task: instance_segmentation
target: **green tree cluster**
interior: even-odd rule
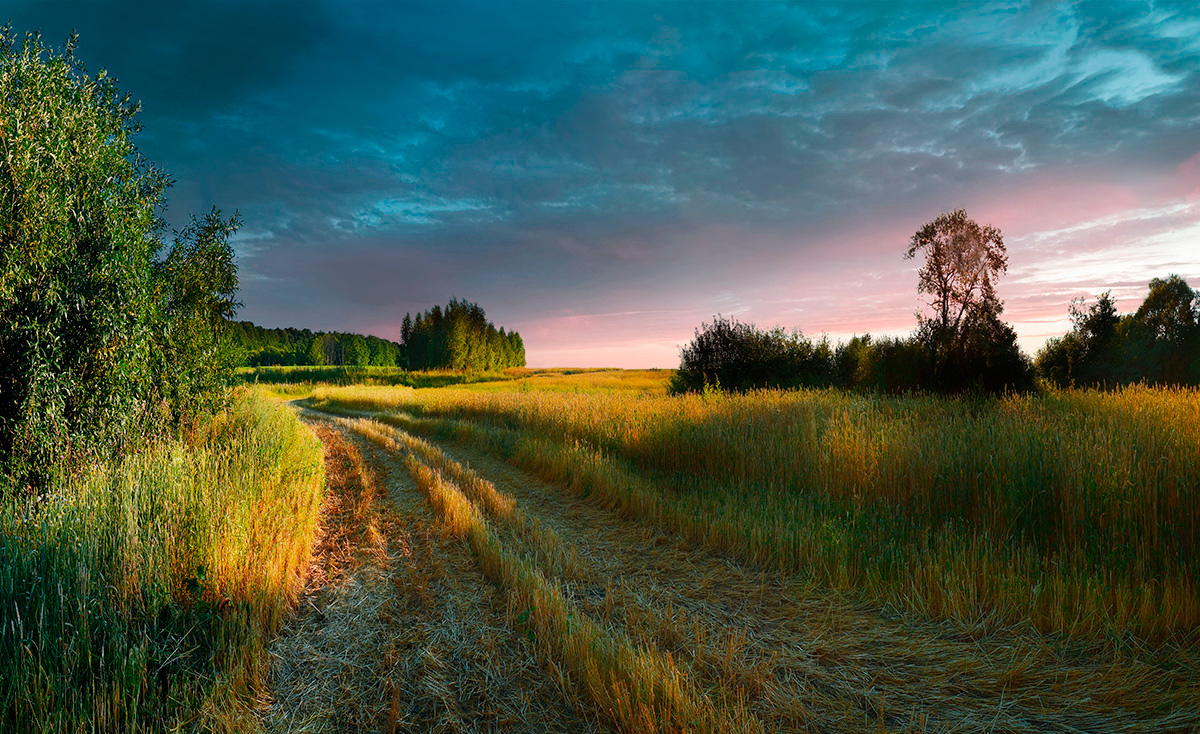
[[[170,180],[140,156],[135,144],[137,106],[103,71],[92,77],[75,56],[76,39],[71,38],[60,52],[46,46],[36,33],[17,38],[6,28],[0,31],[0,474],[15,486],[42,487],[54,474],[142,441],[150,429],[186,420],[224,385],[228,364],[220,327],[236,308],[236,268],[228,239],[238,226],[237,216],[224,220],[217,209],[195,220],[166,248],[160,214]]]
[[[1072,330],[1062,337],[1050,340],[1038,353],[1036,362],[1040,372],[1051,383],[1060,387],[1110,387],[1141,382],[1163,385],[1200,385],[1200,293],[1192,289],[1182,277],[1173,274],[1164,279],[1151,279],[1148,294],[1135,313],[1120,315],[1110,292],[1102,293],[1090,307],[1080,299],[1070,304]]]
[[[912,259],[921,253],[925,259],[918,273],[918,293],[926,297],[927,313],[918,313],[918,326],[914,338],[926,347],[931,362],[921,389],[945,392],[1022,390],[1032,388],[1034,375],[1031,363],[1019,350],[1015,331],[1001,319],[1003,304],[995,292],[994,283],[1007,269],[1007,255],[1001,232],[991,225],[982,225],[969,218],[963,208],[943,214],[921,227],[911,238],[904,259]]]
[[[525,352],[523,342],[518,332],[506,332],[503,327],[498,329],[488,320],[482,307],[468,301],[452,298],[445,308],[437,305],[413,318],[409,313],[404,316],[401,332],[401,341],[404,351],[404,366],[412,370],[447,369],[466,371],[489,371],[525,366]]]
[[[305,365],[314,366],[396,366],[400,363],[401,345],[375,336],[335,332],[316,332],[306,329],[283,328],[269,329],[258,326],[247,320],[230,324],[231,339],[241,351],[241,364],[252,367]]]
[[[296,363],[320,366],[400,366],[401,348],[399,344],[376,337],[349,333],[319,332],[312,339],[307,350],[306,361]]]
[[[288,366],[309,364],[307,354],[315,333],[308,329],[282,328],[265,328],[248,321],[239,321],[229,324],[230,339],[240,349],[242,365],[254,367],[261,366]]]

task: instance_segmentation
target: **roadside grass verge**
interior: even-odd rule
[[[36,501],[4,501],[0,512],[0,730],[21,732],[206,730],[243,731],[257,729],[255,698],[263,689],[265,647],[296,598],[308,560],[324,486],[321,445],[287,408],[245,391],[227,409],[193,431],[185,440],[157,445],[109,466],[96,466],[54,494]]]
[[[1077,392],[983,400],[860,397],[833,391],[763,392],[731,397],[405,390],[352,387],[316,390],[313,403],[325,409],[385,411],[378,418],[410,430],[437,431],[474,439],[551,479],[595,496],[624,513],[664,525],[722,552],[942,619],[956,619],[975,629],[1019,623],[1077,638],[1194,646],[1200,623],[1200,400],[1198,391],[1133,388],[1113,393]]]

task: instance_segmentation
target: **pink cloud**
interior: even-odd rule
[[[1180,189],[1184,192],[1184,196],[1189,203],[1200,203],[1200,152],[1178,165],[1176,175]]]

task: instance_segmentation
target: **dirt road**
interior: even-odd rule
[[[1200,710],[1183,706],[1170,711],[1137,709],[1140,693],[1165,684],[1162,672],[1114,654],[1103,657],[1013,634],[973,638],[951,624],[934,624],[872,607],[778,574],[744,567],[632,519],[624,518],[563,487],[550,484],[468,445],[429,441],[364,417],[336,417],[305,410],[301,413],[325,443],[332,498],[310,589],[297,621],[275,648],[275,691],[266,720],[273,731],[583,731],[605,730],[824,731],[1188,731],[1200,726]]]

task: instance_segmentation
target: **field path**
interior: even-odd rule
[[[1032,732],[1193,731],[1200,723],[1196,708],[1171,712],[1136,710],[1143,693],[1165,683],[1161,672],[1112,655],[1051,647],[1043,640],[1005,632],[976,640],[951,625],[938,625],[855,603],[843,596],[720,557],[635,520],[626,519],[565,488],[546,482],[464,442],[433,441],[445,474],[457,476],[460,484],[486,485],[524,516],[519,524],[501,512],[488,518],[502,540],[559,586],[574,612],[595,622],[614,636],[678,668],[691,686],[718,708],[746,708],[761,731],[999,731]],[[393,505],[430,542],[433,512],[405,465],[411,435],[360,416],[319,423],[323,435],[359,447],[375,474],[385,481]],[[409,619],[410,625],[462,630],[450,647],[463,654],[479,625],[497,635],[523,627],[510,610],[506,618],[500,591],[476,570],[464,544],[442,543],[427,556],[454,560],[455,587],[443,593],[457,603],[416,611],[439,619]],[[570,677],[558,673],[541,679],[577,712],[587,691],[572,690]],[[515,673],[536,679],[539,674],[527,651]],[[454,724],[473,731],[478,723],[461,714]],[[553,722],[535,724],[527,717],[524,723],[538,730],[554,730]],[[459,686],[470,686],[469,671],[459,670]],[[410,685],[400,707],[412,706]],[[537,692],[547,701],[554,698],[544,687]],[[542,670],[556,665],[543,654]],[[520,635],[501,646],[522,645]],[[412,536],[412,528],[392,530]]]
[[[325,444],[329,497],[322,513],[321,534],[298,615],[272,648],[271,700],[265,704],[265,729],[270,732],[597,732],[597,724],[560,694],[560,686],[540,670],[528,642],[508,624],[503,596],[477,569],[467,548],[441,531],[407,473],[390,461],[372,461],[373,448],[357,436],[306,410],[300,415]]]

